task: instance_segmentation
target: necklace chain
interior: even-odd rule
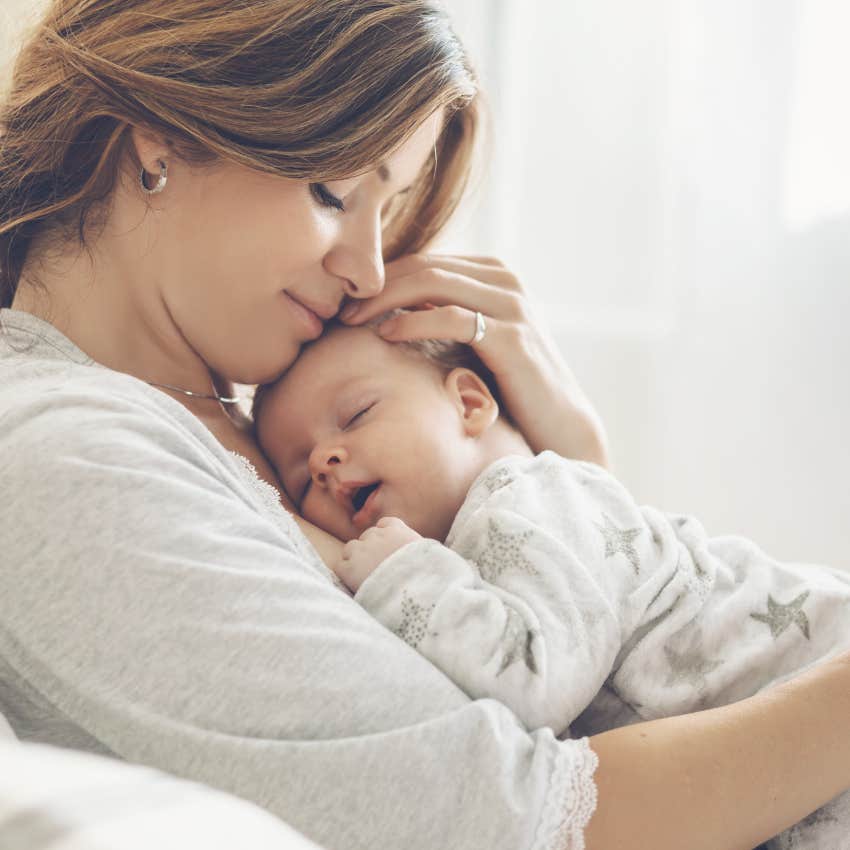
[[[151,381],[146,381],[150,385],[171,390],[182,393],[188,396],[199,398],[214,400],[224,404],[230,404],[240,402],[240,396],[234,396],[230,397],[217,394],[210,394],[200,393],[192,391],[168,384],[159,383]]]

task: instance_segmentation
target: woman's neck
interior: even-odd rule
[[[59,243],[54,239],[42,238],[34,241],[11,307],[37,316],[53,325],[91,358],[102,365],[149,382],[168,384],[201,393],[215,393],[213,379],[204,361],[192,348],[175,323],[161,295],[155,262],[144,257],[135,240],[105,230],[84,249],[74,242]]]

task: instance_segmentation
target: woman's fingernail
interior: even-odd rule
[[[397,323],[396,319],[389,319],[381,324],[378,328],[378,333],[382,336],[387,336],[392,334],[397,327]]]
[[[348,320],[355,316],[359,310],[359,305],[351,303],[346,306],[340,313],[340,317],[343,321]]]

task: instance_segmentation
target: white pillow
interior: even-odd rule
[[[317,846],[267,812],[254,805],[223,793],[152,770],[92,755],[42,745],[0,741],[0,847],[21,850],[186,850],[193,847],[208,850],[319,850]]]

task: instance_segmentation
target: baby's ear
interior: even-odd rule
[[[464,431],[468,436],[477,437],[484,433],[498,418],[499,412],[498,405],[486,384],[477,374],[467,368],[455,368],[445,378],[444,387],[461,415]]]

